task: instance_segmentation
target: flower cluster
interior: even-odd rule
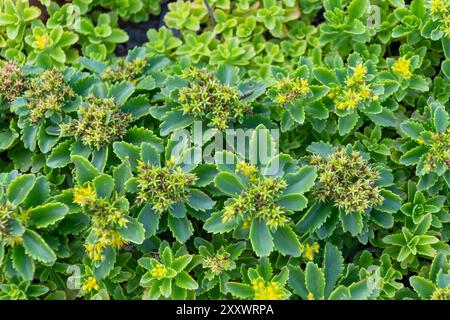
[[[12,62],[3,62],[0,68],[0,95],[9,103],[15,100],[15,98],[21,95],[25,89],[26,85],[25,77],[22,70],[16,63]]]
[[[318,183],[316,189],[317,197],[322,201],[332,201],[334,205],[348,213],[357,212],[361,213],[370,208],[382,204],[383,198],[380,193],[380,188],[375,185],[380,176],[379,172],[372,167],[362,156],[358,151],[352,151],[349,155],[346,149],[339,149],[325,159],[320,156],[312,156],[310,162],[317,167],[318,175]]]
[[[204,258],[202,262],[203,268],[208,269],[211,278],[215,276],[219,276],[221,274],[225,271],[229,271],[236,268],[235,262],[230,259],[230,254],[222,249],[214,255],[210,256]]]
[[[427,173],[433,170],[439,165],[444,165],[448,169],[450,169],[450,129],[448,129],[447,132],[441,133],[436,133],[438,132],[432,134],[430,143],[427,143],[429,149],[424,158],[424,169]],[[424,143],[424,139],[419,137],[419,143]]]
[[[149,163],[139,162],[137,167],[138,195],[137,199],[139,203],[147,203],[151,204],[154,210],[159,213],[167,211],[170,206],[180,201],[184,201],[188,199],[190,192],[189,187],[193,185],[198,178],[193,174],[184,172],[179,166],[174,166],[173,161],[169,160],[164,167],[155,166]]]
[[[190,82],[189,86],[182,88],[179,93],[179,101],[182,105],[184,113],[191,114],[197,117],[206,117],[210,119],[212,126],[222,130],[226,128],[229,122],[241,119],[249,109],[248,105],[241,101],[242,94],[235,88],[222,83],[216,79],[212,73],[203,69],[191,69],[183,73],[183,77]]]
[[[309,83],[306,79],[302,78],[297,79],[293,80],[293,79],[286,78],[275,83],[274,87],[278,92],[274,100],[279,104],[284,106],[285,105],[305,96],[312,91],[310,88]]]
[[[431,300],[450,300],[450,285],[445,288],[438,288],[432,293]]]
[[[63,74],[56,68],[52,68],[44,71],[43,73],[38,76],[31,78],[28,82],[26,95],[28,102],[28,107],[30,111],[29,118],[32,123],[37,123],[42,119],[50,116],[53,114],[59,114],[63,112],[63,107],[76,95],[70,86],[66,84]]]
[[[411,66],[411,59],[407,58],[404,56],[402,56],[395,61],[392,67],[392,70],[403,78],[405,79],[409,79],[412,77]]]
[[[130,61],[123,59],[119,59],[116,66],[109,66],[103,71],[102,76],[103,79],[110,81],[114,83],[124,81],[128,81],[135,84],[137,78],[141,75],[147,62],[143,59],[137,59]]]
[[[441,31],[444,33],[445,37],[450,38],[450,4],[448,1],[444,0],[430,0],[429,5],[430,11],[434,19],[440,21],[441,25]]]
[[[74,188],[73,202],[81,206],[84,212],[91,218],[92,224],[92,230],[96,238],[94,242],[87,241],[85,247],[90,259],[94,261],[102,260],[104,249],[109,246],[117,249],[122,247],[126,242],[119,234],[116,230],[126,226],[127,223],[126,212],[115,203],[112,203],[107,199],[97,196],[93,187],[89,184],[83,187],[79,186]]]
[[[270,228],[275,229],[288,223],[289,219],[284,208],[277,203],[278,198],[282,192],[287,186],[285,181],[279,178],[259,176],[254,165],[241,163],[237,166],[236,171],[242,172],[249,177],[249,186],[245,191],[237,197],[230,200],[224,207],[223,212],[222,221],[226,222],[237,216],[244,218],[244,227],[248,227],[253,219],[260,219],[266,223]]]
[[[374,96],[369,84],[367,84],[365,78],[367,74],[367,70],[365,66],[361,64],[357,64],[353,69],[353,73],[346,78],[345,83],[345,88],[337,87],[332,87],[328,97],[333,100],[334,103],[339,110],[352,110],[358,107],[359,104],[365,102],[378,100],[378,96]]]
[[[117,139],[122,137],[126,134],[128,127],[132,120],[132,115],[121,111],[119,106],[115,103],[113,98],[98,98],[90,95],[87,99],[86,104],[81,107],[78,112],[78,119],[73,120],[70,124],[61,126],[64,132],[73,134],[76,139],[80,139],[84,144],[98,149],[105,145],[110,143]]]
[[[282,300],[287,298],[286,292],[283,289],[280,284],[272,281],[267,283],[262,277],[252,281],[252,284],[254,292],[254,300]]]
[[[15,211],[14,210],[10,205],[6,204],[1,204],[0,207],[0,240],[3,239],[7,238],[9,234],[8,227],[8,223],[9,224],[11,219],[14,215]]]

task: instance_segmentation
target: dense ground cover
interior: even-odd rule
[[[0,299],[298,299],[450,299],[449,242],[450,232],[449,191],[450,181],[450,2],[443,0],[237,0],[204,0],[182,1],[134,0],[16,1],[0,0],[0,265]]]

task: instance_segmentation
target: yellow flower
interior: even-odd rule
[[[446,13],[448,11],[446,3],[446,0],[430,0],[430,10],[432,14],[442,13]]]
[[[97,281],[95,277],[89,277],[84,284],[82,288],[83,291],[88,292],[89,292],[93,290],[98,291],[100,288],[99,283],[98,285]]]
[[[287,103],[288,100],[286,95],[284,94],[279,93],[275,98],[275,101],[279,104],[283,104]]]
[[[159,280],[165,277],[166,273],[166,269],[164,265],[160,264],[159,264],[151,270],[151,274],[153,278],[159,279]]]
[[[236,166],[236,172],[239,172],[248,177],[249,176],[255,174],[257,171],[257,169],[255,165],[253,164],[248,164],[244,162],[239,162]]]
[[[78,187],[80,186],[75,187],[73,198],[73,202],[81,206],[83,206],[90,203],[95,200],[96,194],[94,188],[89,184],[85,187]]]
[[[358,82],[362,82],[367,73],[367,69],[361,64],[359,64],[355,67],[354,72],[354,76],[356,81]]]
[[[250,227],[252,220],[250,216],[249,218],[244,221],[243,224],[243,228],[246,229]]]
[[[172,157],[166,161],[166,167],[171,167],[175,164],[175,160],[174,156],[170,156]]]
[[[396,61],[395,62],[392,67],[392,70],[397,73],[399,74],[406,79],[408,79],[412,77],[412,73],[410,69],[411,60],[403,56]]]
[[[48,35],[37,35],[34,42],[35,46],[39,48],[40,49],[44,49],[47,45],[49,43],[49,39]]]
[[[301,77],[299,82],[294,84],[293,88],[295,92],[300,94],[301,95],[305,95],[310,92],[309,84],[307,80],[302,78]]]
[[[259,279],[253,281],[252,284],[255,294],[254,299],[257,300],[280,300],[284,298],[285,298],[285,294],[283,290],[279,284],[275,282],[271,282],[267,283],[261,278],[257,278]]]
[[[307,300],[314,300],[314,296],[310,291],[307,296]]]
[[[428,173],[429,172],[430,172],[432,168],[430,164],[425,164],[424,167],[424,171]]]
[[[318,243],[314,243],[311,247],[309,244],[306,244],[305,248],[303,253],[305,257],[306,258],[311,261],[314,259],[314,254],[319,252],[320,245],[319,247]]]
[[[114,231],[111,234],[110,246],[117,249],[121,248],[121,247],[127,243],[127,241],[126,241],[120,236],[118,232]]]

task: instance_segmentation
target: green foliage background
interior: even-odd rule
[[[445,0],[204,0],[182,1],[133,0],[15,1],[0,0],[0,250],[0,299],[435,299],[450,300],[449,242],[450,232],[449,194],[450,180],[450,3]],[[253,129],[246,150],[215,151],[209,163],[190,164],[185,160],[199,150],[207,150],[216,132],[227,129]],[[200,121],[206,134],[193,146],[173,139],[183,128],[194,134],[195,122]],[[280,163],[279,169],[269,175],[270,165],[256,158],[261,136],[267,137],[267,149],[272,151],[272,161]],[[148,41],[141,43],[136,36],[145,28]],[[269,129],[279,129],[279,140]],[[234,160],[232,164],[222,164],[225,158]]]

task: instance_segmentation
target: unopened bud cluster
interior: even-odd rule
[[[322,201],[330,201],[335,204],[338,208],[343,209],[346,213],[357,212],[361,213],[372,207],[382,204],[383,198],[380,193],[380,188],[375,185],[376,181],[380,178],[380,174],[363,158],[359,152],[353,150],[349,155],[345,149],[339,149],[325,159],[319,156],[312,156],[310,162],[317,167],[318,174],[317,195],[318,199]]]
[[[4,239],[9,236],[9,231],[8,229],[10,221],[14,214],[14,208],[7,204],[0,204],[0,240]]]
[[[253,219],[260,219],[267,223],[270,228],[275,229],[288,223],[289,219],[284,208],[277,203],[278,198],[287,187],[286,183],[283,179],[271,177],[264,177],[259,175],[254,165],[240,163],[235,171],[248,174],[249,182],[248,188],[237,197],[230,199],[223,209],[222,221],[226,222],[237,216],[243,217],[245,221],[243,226],[247,228]]]
[[[181,89],[179,93],[179,101],[183,108],[185,114],[191,113],[195,116],[200,117],[206,116],[210,120],[213,127],[223,130],[227,128],[227,123],[242,119],[246,112],[249,111],[249,106],[241,101],[241,94],[238,89],[229,86],[220,82],[208,71],[201,69],[190,69],[184,73],[183,77],[190,81],[190,85]]]
[[[149,163],[139,162],[137,169],[138,195],[137,199],[139,203],[147,203],[151,204],[154,210],[159,213],[167,211],[170,206],[178,202],[187,200],[190,194],[189,188],[198,179],[194,174],[184,172],[180,167],[174,166],[172,161],[168,161],[164,167],[155,166]]]
[[[69,132],[74,135],[76,139],[80,139],[83,144],[93,147],[97,149],[112,142],[117,139],[121,138],[126,134],[128,127],[132,120],[131,114],[122,112],[119,107],[112,98],[98,98],[91,96],[87,98],[87,104],[80,107],[78,114],[78,118],[67,125],[62,126],[63,131]]]
[[[450,300],[450,285],[446,286],[448,287],[442,288],[437,288],[433,293],[431,297],[431,300]]]
[[[44,71],[40,76],[34,77],[29,80],[26,95],[30,112],[29,118],[32,123],[37,123],[42,119],[50,116],[54,114],[59,114],[63,112],[63,108],[75,95],[75,94],[71,87],[65,83],[64,77],[58,69],[53,68]]]
[[[210,279],[215,276],[219,276],[221,274],[225,271],[233,270],[236,266],[235,262],[230,259],[230,254],[223,250],[216,253],[215,255],[204,258],[202,263],[203,267],[209,270]]]
[[[443,165],[450,170],[450,128],[447,132],[441,133],[434,133],[431,138],[431,142],[428,144],[429,150],[424,158],[425,161],[424,168],[426,172],[430,172],[439,165]]]
[[[25,78],[21,68],[17,64],[13,62],[4,62],[0,68],[0,94],[6,101],[10,103],[15,100],[15,98],[21,95],[25,89],[26,85]]]
[[[277,90],[277,94],[275,98],[276,102],[282,105],[285,105],[305,96],[311,92],[308,80],[301,78],[295,80],[287,78],[279,81],[273,86]]]
[[[146,65],[146,61],[143,59],[136,59],[132,61],[121,59],[117,61],[117,66],[110,66],[105,69],[102,75],[102,78],[109,81],[114,82],[128,81],[135,84],[137,78],[141,75]]]

